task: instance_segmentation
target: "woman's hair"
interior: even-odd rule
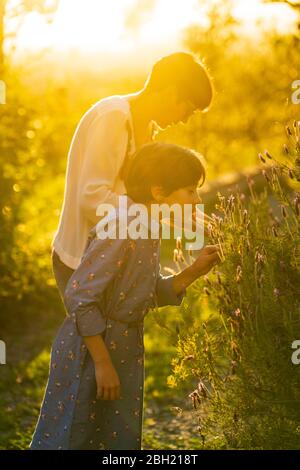
[[[138,203],[143,203],[150,202],[153,198],[151,191],[151,186],[161,186],[166,196],[178,189],[193,185],[201,186],[205,180],[205,169],[202,163],[200,154],[193,150],[173,144],[158,142],[144,144],[135,154],[132,158],[124,183],[127,191],[127,195],[134,201]]]
[[[196,59],[194,55],[184,52],[177,52],[161,58],[155,63],[149,75],[145,84],[145,89],[149,91],[160,91],[167,88],[172,84],[176,86],[178,101],[185,101],[189,100],[194,104],[197,109],[206,110],[211,103],[213,96],[213,90],[211,78],[209,77],[208,72],[202,63]]]

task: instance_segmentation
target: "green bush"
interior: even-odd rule
[[[223,261],[217,269],[204,279],[197,280],[189,290],[186,302],[195,321],[191,325],[191,319],[183,324],[179,337],[176,356],[173,360],[173,376],[168,380],[174,385],[182,380],[192,379],[197,381],[197,386],[190,396],[199,420],[199,432],[204,443],[215,439],[227,448],[300,449],[300,379],[299,370],[291,361],[293,341],[300,338],[300,196],[296,189],[299,184],[300,176],[298,171],[300,123],[294,123],[294,132],[286,128],[292,144],[285,146],[286,162],[275,162],[269,153],[259,154],[263,164],[272,163],[263,170],[266,181],[266,190],[259,197],[255,191],[255,186],[249,181],[251,193],[250,201],[246,202],[244,194],[238,193],[227,198],[219,194],[218,214],[214,215],[214,221],[209,228],[211,241],[220,245]],[[280,180],[283,176],[289,178],[293,187],[290,191],[283,189]],[[202,317],[202,325],[198,324]]]
[[[51,284],[50,257],[50,235],[53,228],[49,219],[49,210],[57,200],[56,193],[58,184],[55,179],[51,185],[44,186],[49,173],[44,156],[45,152],[42,147],[43,124],[36,105],[32,101],[27,89],[23,85],[15,70],[12,76],[9,72],[6,77],[7,93],[7,104],[0,107],[1,118],[0,123],[0,137],[1,141],[0,154],[1,171],[0,176],[0,243],[1,247],[0,260],[0,292],[1,308],[0,325],[2,330],[12,322],[18,323],[26,318],[26,314],[36,313],[37,309],[43,302],[45,295],[49,296],[54,290]]]

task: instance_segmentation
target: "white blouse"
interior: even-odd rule
[[[90,231],[98,222],[100,217],[95,214],[99,203],[108,203],[118,206],[118,196],[126,192],[124,183],[119,175],[127,150],[130,155],[134,153],[135,147],[133,125],[129,102],[126,95],[115,95],[103,99],[94,104],[84,115],[81,119],[74,134],[69,151],[66,174],[66,179],[63,204],[58,227],[51,245],[55,250],[62,262],[71,268],[76,269],[80,263]],[[128,121],[131,128],[131,139],[128,143],[129,134],[126,126]]]

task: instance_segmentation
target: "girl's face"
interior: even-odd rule
[[[168,204],[170,207],[174,204],[179,204],[182,208],[186,204],[191,204],[192,220],[192,230],[195,231],[196,229],[195,221],[196,213],[196,204],[201,203],[201,199],[199,195],[199,190],[196,185],[191,185],[183,188],[177,189],[171,193],[167,196],[163,196],[160,204],[163,203]],[[164,221],[172,227],[178,226],[178,222],[175,222],[175,215],[171,210],[170,217],[170,221]],[[182,217],[181,222],[181,229],[184,229],[184,217]]]
[[[199,195],[197,185],[191,185],[186,187],[180,188],[174,191],[167,196],[163,196],[162,201],[162,202],[171,205],[176,203],[181,205],[182,206],[185,204],[192,204],[195,208],[196,204],[201,203],[201,199]]]
[[[201,203],[201,199],[199,195],[197,185],[191,185],[173,191],[173,192],[166,196],[160,191],[154,197],[156,203],[163,204],[167,204],[170,208],[174,204],[178,204],[183,208],[187,204],[191,205],[192,219],[192,229],[195,230],[196,228],[195,222],[196,212],[196,204]],[[170,215],[168,220],[164,220],[166,224],[172,227],[178,226],[177,222],[175,222],[175,213],[172,211],[170,211]],[[184,217],[181,218],[181,224],[185,223],[184,222]]]

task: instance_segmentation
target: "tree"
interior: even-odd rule
[[[266,3],[270,2],[273,3],[284,3],[291,7],[292,8],[298,13],[299,17],[298,25],[298,29],[300,29],[300,1],[296,0],[265,0]]]
[[[4,43],[4,25],[5,5],[5,0],[0,0],[0,77],[2,73],[4,65],[4,53],[3,49]]]
[[[11,38],[15,36],[17,32],[16,30],[10,33],[7,32],[5,24],[11,20],[18,20],[19,27],[21,25],[27,13],[33,12],[34,11],[46,16],[47,20],[50,22],[59,4],[59,0],[19,0],[13,3],[9,0],[0,0],[0,76],[3,74],[5,61],[4,43],[7,38]]]
[[[273,2],[273,3],[277,2],[275,3],[285,3],[292,7],[292,8],[299,9],[300,9],[300,1],[284,0],[267,0]]]

